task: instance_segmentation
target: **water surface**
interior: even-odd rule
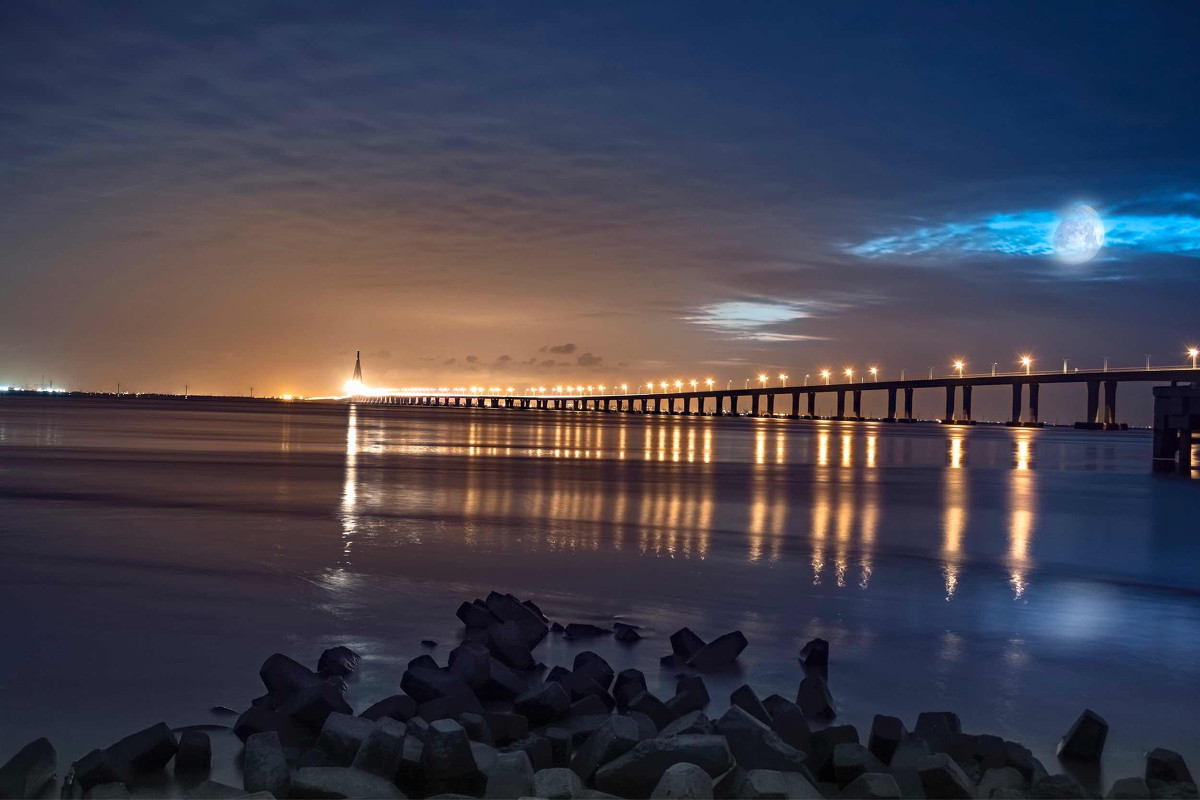
[[[1149,434],[601,414],[195,401],[4,398],[0,403],[0,595],[8,651],[0,666],[0,758],[37,735],[49,735],[66,759],[163,718],[172,725],[221,721],[207,712],[214,703],[240,708],[261,692],[256,669],[276,649],[312,663],[323,647],[345,642],[366,656],[362,679],[351,689],[356,709],[396,691],[405,664],[432,638],[440,662],[460,635],[456,604],[494,588],[535,599],[555,620],[638,623],[647,638],[632,647],[592,641],[617,669],[636,665],[664,695],[673,692],[674,673],[658,666],[670,633],[685,623],[707,638],[739,627],[751,640],[737,671],[709,678],[716,715],[739,683],[792,697],[800,677],[796,655],[804,641],[818,635],[832,642],[831,683],[841,714],[865,736],[873,713],[895,714],[912,723],[920,710],[955,709],[968,729],[1022,740],[1056,772],[1053,745],[1083,707],[1092,707],[1112,724],[1103,779],[1140,773],[1143,750],[1165,745],[1200,763],[1200,538],[1196,526],[1200,481],[1149,474]],[[537,653],[547,664],[569,663],[580,646],[552,638]]]

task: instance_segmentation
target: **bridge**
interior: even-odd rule
[[[1110,430],[1128,427],[1117,420],[1117,390],[1119,383],[1200,383],[1200,370],[1189,365],[1174,367],[1062,371],[1025,371],[996,374],[971,374],[903,380],[866,380],[815,384],[716,389],[685,389],[641,392],[577,393],[562,392],[506,393],[423,391],[356,396],[356,402],[403,405],[563,410],[636,413],[740,415],[744,407],[751,416],[774,416],[778,399],[790,400],[788,418],[802,419],[863,420],[862,397],[865,392],[886,392],[887,412],[880,422],[914,422],[913,398],[916,391],[942,391],[945,397],[945,413],[939,421],[946,424],[973,425],[972,398],[976,387],[1011,386],[1012,398],[1010,426],[1040,427],[1039,397],[1042,384],[1086,384],[1087,391],[1086,410],[1077,428]],[[836,414],[820,418],[815,411],[819,394],[836,394]]]

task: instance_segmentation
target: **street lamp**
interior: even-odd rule
[[[763,388],[765,388],[767,384],[768,379],[766,374],[760,374],[758,377],[759,382],[762,384]]]
[[[853,368],[849,367],[844,369],[844,373],[848,381],[850,383],[853,375]]]
[[[714,383],[714,379],[710,378],[709,378],[705,380],[706,385],[709,390],[712,390]]]
[[[779,378],[781,382],[781,388],[786,385],[786,381],[788,377],[786,374],[780,373]]]
[[[827,369],[821,370],[821,375],[824,379],[827,386],[830,382],[831,371]]]
[[[676,391],[681,391],[683,385],[681,380],[676,380],[674,383]]]
[[[878,380],[877,376],[878,374],[878,368],[874,366],[869,368],[869,371],[872,376],[874,381]]]
[[[966,364],[961,360],[955,360],[953,364],[954,369],[957,371],[960,378],[963,377],[963,371]]]
[[[668,387],[668,382],[664,380],[660,382],[661,391],[666,392],[666,391]]]
[[[628,388],[627,384],[622,384],[621,387],[623,394],[627,394],[627,390]]]
[[[695,390],[696,391],[698,385],[698,381],[694,379],[693,379],[691,380],[690,381],[690,385],[694,393]]]
[[[1020,362],[1025,369],[1027,376],[1030,375],[1032,361],[1032,357],[1028,355],[1024,355],[1020,357]]]
[[[807,387],[810,376],[810,374],[805,374],[804,379],[804,385]]]
[[[1192,347],[1188,349],[1187,354],[1190,358],[1192,363],[1192,368],[1195,369],[1197,368],[1197,359],[1200,354],[1200,348]]]

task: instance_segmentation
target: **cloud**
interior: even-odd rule
[[[576,344],[572,343],[568,343],[560,345],[547,345],[539,349],[539,352],[544,352],[563,355],[573,353],[578,349]]]
[[[576,362],[578,366],[591,368],[601,366],[603,361],[602,357],[597,356],[589,352],[585,352],[578,357]]]
[[[513,363],[514,359],[508,355],[502,355],[495,360],[494,366],[499,367],[503,367]]]
[[[478,356],[473,355],[469,355],[465,357],[465,362],[470,365],[475,365],[479,364],[480,360]]]
[[[457,363],[457,358],[449,358],[442,362],[444,366],[451,366]]]
[[[847,253],[863,258],[898,257],[930,257],[935,259],[954,260],[980,255],[1019,256],[1048,256],[1054,253],[1052,241],[1060,214],[1047,210],[1032,209],[998,213],[961,220],[948,220],[920,225],[844,247]],[[1200,192],[1171,192],[1143,196],[1097,209],[1105,226],[1104,256],[1117,257],[1131,253],[1173,254],[1200,257]]]
[[[716,303],[701,308],[683,318],[687,321],[715,331],[734,334],[741,338],[770,342],[814,340],[820,337],[784,330],[789,324],[812,317],[815,311],[829,305],[824,303],[787,301],[736,300]]]

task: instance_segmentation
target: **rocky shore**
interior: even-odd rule
[[[169,768],[192,798],[401,798],[407,797],[556,798],[1080,798],[1096,796],[1071,775],[1101,762],[1109,726],[1099,714],[1085,709],[1066,730],[1058,748],[1059,774],[1052,774],[1026,747],[996,736],[963,732],[957,715],[949,711],[921,712],[911,729],[896,716],[876,715],[865,737],[852,725],[837,724],[837,706],[829,686],[829,644],[815,638],[799,652],[801,678],[794,700],[741,685],[724,703],[711,701],[703,673],[733,665],[749,642],[736,630],[706,641],[686,627],[673,634],[661,664],[676,671],[676,693],[664,698],[649,692],[644,674],[634,668],[615,673],[604,658],[586,649],[569,666],[540,664],[536,648],[549,635],[578,641],[610,635],[628,646],[646,646],[635,626],[552,623],[534,602],[495,592],[461,605],[457,612],[466,632],[443,666],[427,653],[410,661],[396,693],[355,714],[345,695],[359,668],[359,655],[342,645],[322,652],[313,670],[283,654],[270,655],[259,670],[266,694],[250,701],[231,728],[241,743],[241,788],[208,780],[214,752],[207,732],[159,723],[59,768],[57,752],[44,737],[27,745],[0,767],[0,797],[120,798],[145,795]],[[1181,755],[1158,747],[1146,753],[1144,775],[1119,779],[1108,789],[1107,798],[1196,798],[1197,788]]]

